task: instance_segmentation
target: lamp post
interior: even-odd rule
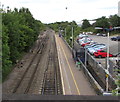
[[[107,63],[106,76],[106,92],[108,92],[109,86],[107,85],[109,85],[108,81],[109,75],[108,77],[109,73],[109,30],[108,28],[107,39]]]
[[[73,36],[73,25],[72,28],[72,49],[73,47],[74,40],[73,42],[74,39]]]
[[[85,46],[85,67],[87,67],[87,50]],[[85,37],[85,42],[87,42],[87,37]]]
[[[107,36],[107,67],[105,71],[106,73],[106,87],[105,91],[108,92],[109,91],[108,88],[109,90],[109,85],[108,81],[109,77],[109,30],[111,29],[105,29],[108,31]],[[100,27],[99,27],[95,27],[95,29],[104,29]]]
[[[85,46],[85,67],[87,67],[87,51]]]
[[[65,29],[65,41],[66,39],[66,27]]]

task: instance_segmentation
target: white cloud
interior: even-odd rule
[[[120,0],[11,0],[13,1],[7,0],[3,0],[2,3],[3,4],[6,6],[4,7],[8,6],[13,9],[14,7],[18,8],[23,7],[29,8],[31,12],[36,19],[40,20],[44,23],[49,23],[59,21],[66,21],[66,20],[70,21],[75,20],[75,21],[79,21],[83,19],[94,19],[103,16],[108,16],[112,15],[117,14],[118,10],[118,1]],[[65,9],[67,6],[67,10]]]

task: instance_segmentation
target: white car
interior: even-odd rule
[[[95,51],[96,53],[97,51],[101,49],[99,48],[95,48],[91,47],[87,49],[89,53],[93,55]]]
[[[88,47],[87,49],[89,53],[93,55],[94,53],[95,52],[96,52],[101,49],[105,49],[106,48],[105,44],[99,44],[97,45],[93,46],[95,47]]]
[[[80,39],[79,38],[79,42],[84,41],[91,41],[93,40],[88,37],[84,37]]]

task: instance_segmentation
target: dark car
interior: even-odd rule
[[[112,37],[111,40],[116,41],[120,41],[120,36],[115,36],[117,37]]]

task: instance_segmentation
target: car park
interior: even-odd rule
[[[97,50],[97,52],[94,52],[94,56],[97,57],[102,58],[103,57],[107,57],[107,52],[103,50]],[[113,55],[109,53],[109,57],[113,57]]]
[[[117,37],[112,37],[111,40],[114,41],[120,41],[120,36],[115,36]]]
[[[87,36],[83,34],[81,34],[78,36],[79,40],[78,41],[79,45],[83,46],[90,54],[95,55],[93,54],[99,50],[103,50],[106,49],[106,45],[105,44],[101,44],[100,42],[100,44],[96,42],[92,41],[92,39]],[[99,35],[102,33],[98,33],[98,36],[102,36],[103,35]]]
[[[95,45],[92,47],[87,48],[88,52],[93,55],[94,53],[95,52],[96,52],[101,49],[105,49],[107,47],[103,44],[99,45],[101,44],[97,45],[98,44]]]
[[[86,50],[87,49],[88,52],[93,55],[95,51],[96,52],[98,52],[96,51],[102,49],[106,48],[105,44],[99,44],[96,42],[92,41],[92,39],[85,35],[81,34],[79,36],[79,40],[78,41],[79,45],[83,46]]]

